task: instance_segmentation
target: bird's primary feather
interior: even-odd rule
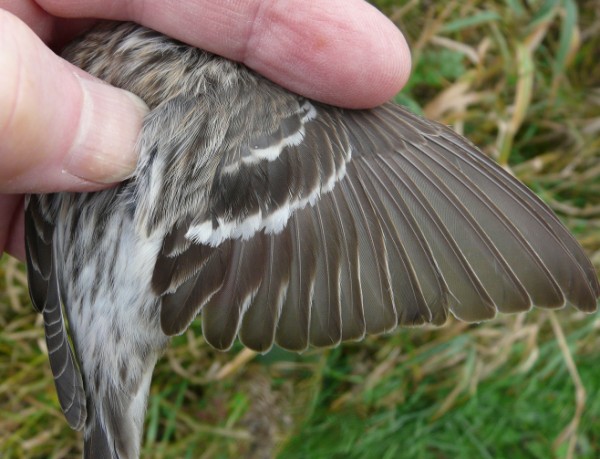
[[[64,55],[81,68],[144,99],[150,108],[139,142],[140,160],[133,178],[115,188],[97,193],[30,196],[27,207],[26,234],[31,295],[36,309],[44,313],[52,367],[63,410],[73,428],[85,427],[85,457],[137,457],[146,402],[153,366],[172,335],[183,332],[200,313],[205,339],[217,349],[228,349],[237,337],[252,350],[267,351],[274,343],[299,352],[310,346],[328,346],[405,326],[444,323],[449,313],[464,321],[476,322],[492,318],[498,312],[518,312],[535,306],[557,308],[569,303],[586,312],[595,311],[600,288],[594,269],[578,244],[556,217],[533,193],[450,129],[418,117],[391,102],[373,110],[353,111],[327,106],[290,93],[238,64],[183,44],[134,24],[107,24],[97,28],[69,46]],[[61,305],[67,314],[74,353],[69,345]]]

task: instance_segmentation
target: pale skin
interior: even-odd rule
[[[24,260],[23,225],[23,197],[26,193],[99,190],[132,174],[136,161],[134,146],[147,106],[134,95],[102,83],[58,57],[55,53],[67,42],[94,24],[96,18],[134,21],[196,46],[244,63],[268,78],[306,97],[347,108],[366,108],[378,105],[391,98],[406,82],[410,69],[410,54],[403,36],[387,18],[362,0],[330,0],[323,2],[300,0],[247,0],[243,1],[203,0],[188,1],[160,0],[0,0],[0,100],[0,251]]]

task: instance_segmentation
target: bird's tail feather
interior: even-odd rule
[[[84,459],[103,459],[120,458],[120,457],[115,450],[114,445],[110,446],[110,441],[107,432],[97,416],[94,416],[94,420],[87,425],[84,440]]]
[[[97,396],[92,400],[88,397],[88,417],[84,433],[84,459],[138,459],[143,428],[143,424],[153,365],[148,370],[139,381],[134,392],[128,394],[121,389],[98,391],[102,396]]]

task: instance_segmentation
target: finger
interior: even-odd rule
[[[0,258],[4,250],[24,262],[25,257],[23,224],[24,226],[23,215],[23,195],[0,195],[0,214],[3,218],[0,218]]]
[[[19,18],[29,26],[42,41],[52,48],[59,49],[79,34],[93,26],[99,20],[86,18],[76,19],[70,19],[58,18],[50,14],[39,6],[34,0],[0,0],[0,8],[11,13]]]
[[[135,144],[146,108],[138,98],[129,93],[102,83],[53,54],[25,24],[9,13],[0,10],[0,125],[0,192],[17,193],[99,189],[104,184],[117,182],[131,174],[136,163]]]
[[[78,17],[97,17],[135,21],[196,46],[244,63],[277,83],[303,95],[336,105],[354,108],[375,106],[391,98],[405,84],[410,68],[410,55],[404,37],[391,22],[373,7],[363,0],[330,0],[324,3],[301,0],[249,0],[242,2],[225,2],[221,0],[176,1],[154,0],[124,2],[117,0],[104,1],[88,0],[38,0],[39,4],[48,11],[59,16]]]

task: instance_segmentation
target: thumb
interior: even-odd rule
[[[136,163],[135,144],[147,107],[140,99],[128,92],[107,85],[58,57],[20,20],[7,12],[0,10],[0,79],[0,192],[17,193],[47,192],[65,190],[94,190],[124,179],[133,172]]]

